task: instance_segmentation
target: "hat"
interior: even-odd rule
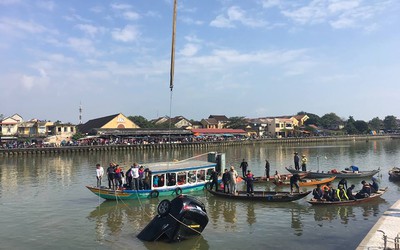
[[[371,179],[372,181],[376,181],[378,180],[374,177],[372,177]]]
[[[294,154],[298,154],[298,152],[294,152]]]

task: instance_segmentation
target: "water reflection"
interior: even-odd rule
[[[156,209],[160,200],[156,199],[150,200],[117,202],[111,201],[105,201],[91,211],[87,217],[90,221],[94,222],[96,235],[96,240],[99,242],[106,243],[111,239],[114,241],[118,241],[120,246],[123,248],[132,244],[131,241],[136,241],[136,246],[142,244],[148,249],[208,249],[208,243],[201,235],[192,239],[186,240],[180,243],[174,244],[160,241],[158,242],[141,242],[136,236],[153,218],[156,214]]]
[[[137,233],[148,224],[148,223],[153,217],[158,201],[149,200],[142,204],[140,201],[125,201],[123,202],[105,201],[98,206],[89,214],[88,219],[95,222],[95,226],[96,236],[98,241],[104,241],[109,236],[120,238],[122,232],[127,228]]]
[[[314,211],[314,220],[317,222],[321,222],[326,221],[331,222],[339,219],[342,224],[347,224],[351,221],[363,219],[363,220],[367,219],[372,216],[378,216],[382,212],[378,206],[387,202],[383,199],[379,199],[370,203],[350,206],[313,206],[312,208]],[[317,224],[322,226],[322,223]]]

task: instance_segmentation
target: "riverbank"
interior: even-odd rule
[[[152,150],[172,149],[199,148],[210,148],[247,145],[264,144],[290,144],[313,143],[320,143],[344,141],[358,141],[381,140],[396,138],[388,135],[379,135],[375,136],[348,136],[326,137],[313,137],[291,138],[278,138],[256,139],[236,140],[197,142],[179,143],[167,144],[169,143],[156,144],[139,144],[129,145],[125,144],[103,145],[79,146],[44,147],[40,148],[24,148],[0,149],[0,156],[6,156],[23,155],[36,154],[38,155],[74,153],[85,152],[112,151]]]
[[[399,228],[400,220],[400,200],[399,200],[382,215],[378,221],[369,232],[357,248],[357,250],[372,249],[399,249],[400,241],[400,232]]]

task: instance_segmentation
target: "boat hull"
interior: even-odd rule
[[[100,197],[107,200],[133,200],[145,198],[153,198],[170,196],[174,196],[178,195],[182,193],[188,193],[203,190],[205,186],[205,182],[201,184],[184,187],[177,187],[165,189],[149,190],[114,190],[103,187],[98,187],[86,186],[91,192]]]
[[[382,196],[387,190],[387,188],[383,188],[385,189],[381,189],[376,193],[370,194],[372,195],[366,198],[353,200],[339,201],[322,201],[312,200],[306,201],[309,203],[313,205],[327,205],[327,206],[331,205],[344,206],[348,205],[352,205],[369,202],[378,198]]]
[[[258,177],[254,177],[254,183],[260,183],[271,182],[275,180],[275,178],[276,177],[272,176],[268,178],[264,176],[256,176]],[[284,180],[289,180],[290,178],[293,174],[284,174],[280,175],[281,178],[279,179]],[[304,178],[306,178],[308,174],[308,172],[303,172],[305,173],[300,173],[299,175],[301,179]]]
[[[360,178],[371,177],[379,172],[380,170],[365,171],[361,171],[357,173],[349,172],[328,173],[316,172],[309,172],[301,171],[290,168],[286,168],[289,172],[293,174],[308,173],[307,177],[305,178],[327,178],[331,177],[336,176],[336,178]]]
[[[243,191],[239,191],[237,195],[229,194],[225,193],[221,191],[217,191],[207,189],[208,192],[216,196],[225,198],[229,199],[240,200],[244,200],[264,202],[289,202],[301,199],[305,197],[309,194],[311,193],[311,191],[300,193],[295,193],[291,194],[288,192],[280,192],[258,191],[254,191],[254,195],[247,195],[247,193]]]
[[[310,186],[314,186],[318,184],[324,184],[330,182],[332,182],[336,178],[334,175],[333,177],[320,179],[303,179],[299,181],[299,186],[302,187]],[[291,183],[287,181],[275,182],[274,180],[274,184],[278,186],[289,186],[290,184]]]

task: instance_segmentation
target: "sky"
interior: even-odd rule
[[[142,116],[149,120],[164,116],[183,116],[188,119],[200,120],[211,115],[242,116],[250,118],[291,115],[304,111],[321,116],[333,112],[345,119],[352,115],[355,120],[368,121],[376,117],[383,119],[390,114],[400,118],[400,1],[396,0],[178,0],[176,31],[174,87],[172,93],[169,89],[173,6],[173,0],[71,0],[67,1],[35,0],[0,0],[0,115],[9,116],[17,113],[26,120],[33,119],[79,123],[79,106],[82,106],[82,122],[105,116],[121,113],[127,116]]]

